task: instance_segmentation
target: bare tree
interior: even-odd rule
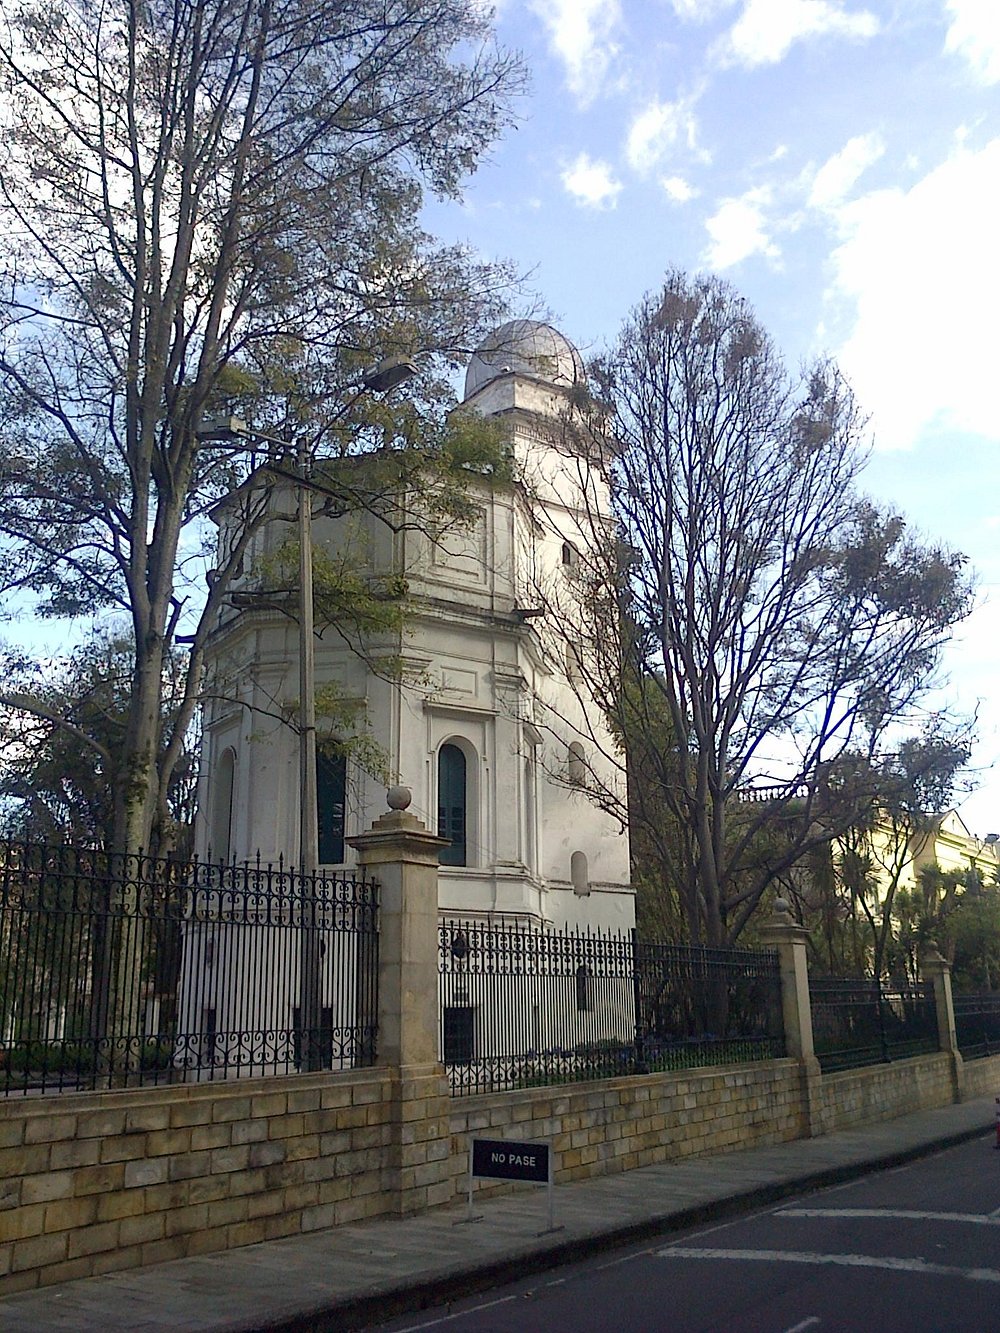
[[[852,814],[844,806],[833,819],[826,780],[834,760],[850,752],[871,761],[889,751],[931,687],[941,647],[971,604],[961,556],[910,538],[904,520],[860,498],[854,486],[864,462],[864,420],[835,366],[822,362],[794,381],[743,299],[718,279],[670,274],[661,292],[646,298],[627,321],[615,349],[592,368],[597,398],[566,418],[566,444],[590,476],[608,478],[615,523],[596,500],[582,518],[575,578],[547,592],[549,633],[578,644],[580,687],[600,702],[624,754],[638,755],[643,799],[632,806],[678,831],[663,861],[692,939],[720,945],[739,937],[768,886],[811,846],[835,836]],[[768,859],[759,858],[760,834],[779,819],[784,830]],[[600,802],[610,798],[595,782],[590,793]]]
[[[128,852],[153,841],[199,694],[206,638],[268,503],[261,487],[247,489],[244,523],[205,585],[204,515],[247,474],[251,460],[200,439],[203,413],[240,404],[270,432],[293,434],[311,450],[345,451],[362,409],[345,403],[345,390],[382,355],[451,354],[474,343],[501,310],[511,273],[432,243],[416,224],[423,186],[450,197],[504,126],[524,76],[516,58],[494,48],[487,19],[473,0],[285,0],[107,0],[14,0],[1,6],[0,95],[5,105],[0,168],[0,526],[5,538],[4,587],[32,595],[42,613],[73,615],[109,607],[130,618],[135,658],[115,793],[112,846]],[[181,637],[186,655],[184,686],[166,737],[163,731],[164,662]],[[380,410],[373,427],[382,446],[413,436],[413,422]],[[431,356],[424,382],[426,407],[441,383]]]

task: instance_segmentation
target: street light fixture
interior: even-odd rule
[[[316,926],[315,878],[319,864],[316,758],[315,663],[312,513],[312,478],[316,453],[306,442],[300,442],[297,453],[297,519],[299,542],[299,694],[298,717],[299,753],[299,872],[302,889],[303,933],[301,961],[299,1026],[304,1038],[304,1066],[311,1071],[323,1068],[323,1054],[319,1035],[321,1012],[320,948]],[[342,406],[341,415],[367,392],[386,393],[416,375],[418,367],[411,361],[400,357],[387,358],[361,378],[357,392]],[[289,443],[253,429],[237,416],[207,419],[198,437],[206,441],[251,441],[287,451]]]

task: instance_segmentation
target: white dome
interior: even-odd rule
[[[550,325],[535,320],[521,319],[507,323],[486,338],[471,359],[467,368],[464,397],[468,399],[491,380],[506,373],[515,372],[564,387],[585,382],[585,371],[579,352],[566,337]]]

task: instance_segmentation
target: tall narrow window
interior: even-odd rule
[[[590,970],[586,964],[580,964],[576,970],[576,1005],[578,1012],[587,1012],[590,1008],[590,997],[589,988]]]
[[[565,672],[568,682],[573,685],[579,685],[583,677],[582,660],[578,644],[574,641],[567,641],[565,645]]]
[[[232,853],[232,824],[235,775],[235,753],[231,747],[224,750],[216,766],[215,785],[212,806],[212,821],[210,854],[215,861],[228,862]]]
[[[574,893],[580,896],[587,896],[590,892],[589,870],[587,856],[581,851],[573,851],[571,858],[571,881]]]
[[[474,1050],[474,1009],[470,1006],[444,1006],[442,1018],[443,1038],[442,1061],[447,1064],[467,1064],[472,1061]]]
[[[577,786],[585,786],[587,779],[587,765],[585,751],[583,745],[579,742],[573,741],[568,748],[568,775],[570,783]]]
[[[440,749],[438,759],[438,836],[449,840],[449,845],[441,849],[439,858],[441,864],[463,866],[467,864],[466,830],[467,826],[467,786],[466,757],[460,748],[453,744],[445,744]]]
[[[529,872],[534,872],[536,867],[536,786],[535,763],[533,755],[525,759],[525,834],[523,854],[523,861]]]
[[[343,862],[345,851],[346,755],[331,748],[317,749],[317,814],[319,841],[319,860],[321,864],[339,864]]]

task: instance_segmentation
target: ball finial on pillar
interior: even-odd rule
[[[408,808],[412,800],[412,792],[407,786],[395,785],[387,790],[387,803],[389,808],[394,811],[402,811]]]

